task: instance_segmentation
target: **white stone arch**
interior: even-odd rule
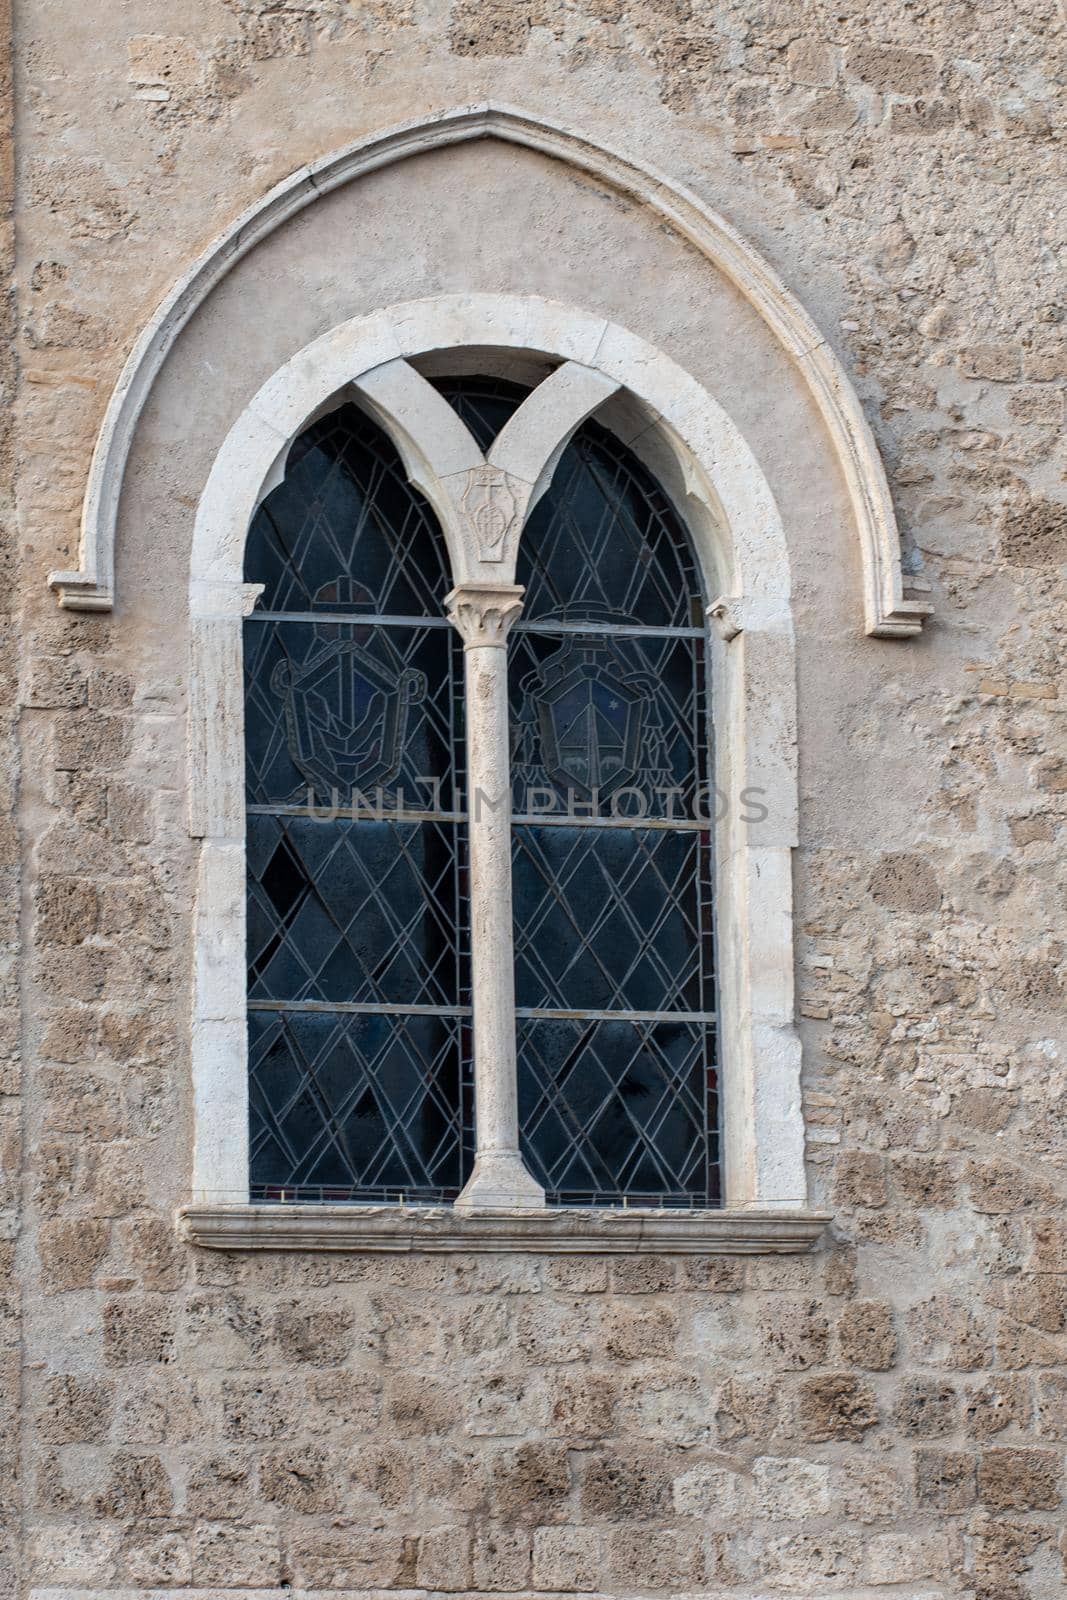
[[[798,840],[795,659],[788,552],[778,508],[752,452],[723,408],[671,358],[623,328],[580,309],[533,297],[452,295],[410,302],[344,323],[300,351],[263,385],[231,429],[213,465],[197,510],[190,570],[190,831],[202,840],[195,932],[196,959],[192,1045],[195,1128],[193,1191],[205,1242],[237,1241],[225,1204],[247,1201],[247,1081],[245,1036],[243,742],[241,619],[256,595],[243,579],[243,546],[256,506],[281,473],[290,443],[313,416],[348,392],[374,411],[402,449],[409,471],[439,507],[458,580],[506,595],[514,591],[515,538],[504,557],[487,560],[463,504],[447,487],[471,472],[470,443],[442,412],[436,392],[407,363],[431,352],[466,348],[538,353],[560,364],[491,449],[525,509],[532,504],[573,428],[604,402],[626,421],[625,441],[666,451],[685,490],[684,510],[712,601],[717,782],[728,798],[716,830],[720,955],[720,1018],[727,1210],[775,1214],[775,1248],[803,1248],[814,1235],[806,1204],[799,1040],[794,1017],[791,853]],[[327,1238],[320,1212],[292,1241],[312,1244]],[[647,1248],[699,1248],[701,1235],[685,1224],[686,1245],[648,1242]],[[743,791],[754,791],[764,817],[749,821]]]
[[[227,272],[277,228],[320,197],[359,177],[422,152],[490,137],[540,152],[591,176],[645,206],[689,242],[739,290],[771,330],[807,386],[822,417],[848,490],[861,554],[866,632],[883,638],[918,634],[931,605],[905,595],[899,534],[884,469],[857,396],[841,363],[810,317],[766,261],[726,221],[695,195],[663,174],[622,155],[561,124],[508,107],[489,103],[442,113],[363,139],[297,171],[249,208],[203,252],[165,298],[134,344],[110,399],[93,454],[83,506],[78,570],[52,572],[48,579],[65,609],[107,611],[114,605],[115,538],[122,485],[136,427],[164,361],[183,328]]]

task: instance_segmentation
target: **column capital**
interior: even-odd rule
[[[511,624],[516,620],[522,609],[523,586],[510,584],[467,583],[458,585],[446,597],[445,603],[449,619],[463,638],[466,649],[485,647],[504,647]]]

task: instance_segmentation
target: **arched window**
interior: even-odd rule
[[[635,1250],[806,1250],[825,1220],[807,1209],[793,969],[792,858],[797,836],[795,657],[789,563],[780,514],[756,457],[712,395],[664,353],[621,326],[537,297],[449,295],[352,319],[296,353],[248,402],[219,452],[198,506],[190,578],[190,830],[200,842],[193,993],[193,1203],[182,1210],[188,1237],[221,1248]]]
[[[461,645],[442,612],[450,577],[441,533],[386,436],[350,403],[312,424],[290,449],[284,480],[259,509],[247,545],[245,577],[264,590],[245,626],[250,1154],[253,1199],[454,1199],[471,1172],[473,1142]],[[514,966],[520,1147],[549,1203],[706,1205],[718,1202],[710,796],[710,728],[703,597],[686,531],[668,498],[634,453],[590,420],[570,440],[521,537],[517,578],[527,592],[509,641]],[[446,378],[433,381],[485,453],[529,392],[496,379]]]
[[[463,818],[456,801],[462,766],[462,648],[442,609],[449,580],[441,532],[423,498],[409,486],[395,447],[364,413],[349,403],[309,426],[289,451],[285,477],[257,512],[246,547],[245,578],[264,587],[257,608],[244,624],[247,833],[247,933],[251,1198],[256,1199],[441,1199],[455,1196],[470,1164],[471,1100],[462,1062],[469,1013]]]
[[[574,435],[520,542],[517,581],[525,586],[523,614],[512,630],[510,673],[515,816],[513,861],[520,1129],[527,1164],[552,1198],[579,1204],[634,1202],[704,1205],[718,1201],[712,878],[711,738],[704,601],[684,526],[662,490],[635,455],[591,420]]]

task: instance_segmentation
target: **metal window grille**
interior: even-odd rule
[[[248,955],[252,1196],[263,1200],[450,1200],[468,1176],[473,1150],[461,643],[441,613],[449,581],[442,539],[430,509],[408,484],[394,446],[357,408],[347,404],[311,426],[291,449],[285,478],[258,513],[249,536],[245,575],[266,589],[245,630],[248,839]],[[553,1203],[708,1205],[719,1198],[708,668],[698,578],[685,530],[669,501],[635,455],[592,421],[576,434],[522,537],[518,581],[526,586],[525,609],[511,636],[513,853],[520,1120],[524,1156]],[[485,449],[526,393],[497,379],[438,379],[438,385]]]
[[[408,483],[392,443],[356,408],[348,404],[312,425],[292,447],[284,481],[265,501],[249,533],[245,576],[266,586],[259,607],[245,623],[248,985],[252,1196],[257,1199],[432,1200],[455,1196],[469,1172],[473,1145],[465,875],[465,820],[454,778],[462,769],[462,648],[440,613],[449,582],[442,539],[431,511]]]

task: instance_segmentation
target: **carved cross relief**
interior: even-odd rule
[[[503,559],[505,541],[514,528],[517,516],[516,498],[507,474],[500,469],[487,465],[470,469],[467,475],[467,486],[462,499],[462,506],[468,521],[469,533],[483,562],[498,562]]]

